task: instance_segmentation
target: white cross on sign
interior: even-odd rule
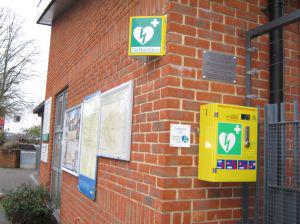
[[[236,128],[235,126],[234,131],[237,133],[235,134],[240,134],[238,133],[242,130],[241,129],[238,124],[237,126],[236,124]]]
[[[158,25],[159,25],[159,21],[155,18],[151,23],[152,24],[154,28]]]

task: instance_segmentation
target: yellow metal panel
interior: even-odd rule
[[[232,105],[214,104],[202,105],[200,109],[200,126],[199,149],[198,179],[214,182],[252,182],[256,181],[257,143],[258,112],[257,108],[245,107]]]

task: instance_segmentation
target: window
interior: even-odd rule
[[[67,102],[67,91],[64,91],[64,92],[60,94],[56,97],[55,108],[55,119],[54,140],[53,146],[52,161],[51,183],[51,195],[52,199],[56,202],[57,209],[56,213],[57,211],[59,214],[60,203],[61,181],[61,177],[62,173],[61,168],[61,153],[62,141],[63,129],[63,125],[65,110]]]
[[[21,118],[21,116],[17,115],[15,115],[13,119],[14,122],[20,122]]]

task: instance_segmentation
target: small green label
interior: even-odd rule
[[[242,131],[242,127],[240,124],[228,123],[218,123],[218,142],[217,153],[221,155],[241,155],[241,145]]]
[[[162,17],[157,16],[159,17],[134,17],[132,18],[131,31],[130,29],[131,35],[130,45],[129,48],[130,54],[160,54],[162,51],[163,25],[163,21]]]
[[[49,134],[43,134],[42,137],[42,141],[44,142],[48,142],[49,140]]]

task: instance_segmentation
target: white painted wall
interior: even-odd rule
[[[14,118],[12,117],[5,116],[5,122],[4,129],[6,132],[15,133],[22,133],[22,130],[29,128],[35,125],[40,125],[41,123],[41,118],[37,115],[32,113],[32,110],[27,110],[20,114],[21,118],[20,122],[14,122]]]

